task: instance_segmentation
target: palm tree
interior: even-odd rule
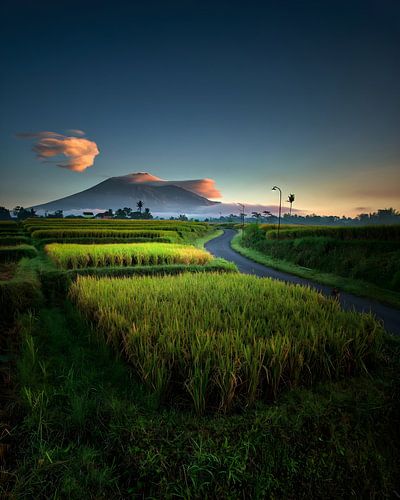
[[[258,223],[261,216],[261,213],[254,211],[252,212],[252,216],[256,218],[257,222]]]
[[[263,211],[263,213],[266,219],[270,216],[272,215],[270,211],[265,211],[267,210]]]
[[[292,208],[292,204],[295,200],[295,194],[291,193],[290,195],[289,193],[288,200],[287,200],[290,204],[290,210],[289,214],[291,217]]]
[[[139,200],[136,205],[137,205],[138,209],[139,212],[142,213],[142,209],[144,204],[143,203],[141,200]]]

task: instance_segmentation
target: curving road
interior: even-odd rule
[[[214,255],[235,263],[240,271],[245,274],[250,274],[262,277],[268,277],[282,281],[311,287],[328,296],[332,295],[332,287],[324,285],[280,271],[278,271],[255,262],[239,254],[231,248],[230,243],[236,232],[227,228],[222,235],[206,243],[205,248]],[[378,318],[382,320],[387,331],[400,336],[400,311],[372,300],[365,298],[356,296],[345,292],[340,292],[340,303],[344,309],[354,309],[361,312],[372,312]]]

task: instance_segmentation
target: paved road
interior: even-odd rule
[[[205,247],[214,255],[235,263],[240,271],[245,274],[252,274],[261,277],[268,277],[286,282],[309,286],[321,292],[326,295],[331,295],[332,291],[332,287],[319,284],[315,282],[273,269],[257,263],[239,254],[232,249],[230,245],[231,238],[236,234],[234,230],[226,229],[224,234],[206,243]],[[386,330],[396,335],[400,335],[400,311],[372,300],[356,296],[345,292],[340,292],[340,303],[344,309],[354,309],[361,312],[371,312],[375,314],[377,318],[383,320]]]

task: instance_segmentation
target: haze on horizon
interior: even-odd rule
[[[213,179],[204,195],[220,201],[273,205],[279,200],[270,187],[280,185],[286,198],[290,192],[296,193],[295,209],[329,215],[352,215],[391,206],[399,209],[400,171],[400,66],[398,62],[400,43],[400,3],[389,0],[255,2],[178,0],[169,2],[87,1],[31,2],[27,0],[4,0],[0,8],[1,102],[0,137],[0,206],[34,205],[82,191],[110,177],[145,171],[167,180]]]

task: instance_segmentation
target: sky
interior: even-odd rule
[[[273,185],[280,185],[285,200],[290,192],[297,196],[293,207],[308,213],[350,215],[391,207],[400,209],[400,2],[396,0],[237,1],[233,0],[93,1],[1,0],[0,15],[0,204],[11,208],[16,205],[28,206],[56,199],[85,189],[109,177],[144,171],[167,180],[213,179],[225,202],[273,204],[279,200]]]

